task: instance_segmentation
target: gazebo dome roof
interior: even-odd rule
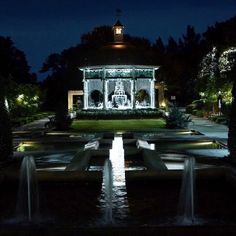
[[[97,49],[94,49],[88,52],[84,61],[84,65],[81,67],[97,66],[116,65],[148,65],[150,66],[154,64],[152,61],[153,57],[150,49],[144,48],[140,45],[134,45],[129,42],[124,42],[124,37],[123,26],[119,19],[118,19],[113,27],[114,38],[114,42],[105,45]]]
[[[85,59],[84,64],[84,66],[115,65],[153,65],[152,59],[152,55],[150,51],[139,48],[127,42],[115,42],[106,45],[98,49],[96,49],[89,53]]]
[[[117,20],[117,21],[114,25],[113,27],[119,26],[117,27],[123,27],[122,22],[121,24],[120,20]]]

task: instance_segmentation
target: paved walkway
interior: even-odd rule
[[[49,122],[49,118],[45,118],[37,120],[36,120],[32,122],[16,128],[12,131],[35,131],[44,130],[45,128],[45,123]]]
[[[224,125],[218,124],[207,119],[194,116],[191,116],[192,120],[188,127],[189,129],[198,131],[208,137],[214,138],[217,139],[228,139],[228,127]]]
[[[207,137],[208,137],[226,145],[227,145],[228,135],[228,127],[224,125],[218,124],[207,119],[194,116],[191,116],[192,120],[188,127],[189,129],[198,131]],[[190,153],[197,155],[201,155],[210,157],[220,157],[218,158],[224,157],[229,155],[229,152],[227,148],[225,149],[205,149],[199,150],[201,149],[194,150],[190,150]]]

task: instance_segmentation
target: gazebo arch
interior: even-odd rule
[[[74,103],[73,102],[73,97],[76,96],[82,96],[84,95],[83,90],[69,90],[68,93],[68,110],[73,110]]]

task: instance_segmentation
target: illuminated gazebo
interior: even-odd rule
[[[155,71],[160,67],[152,64],[150,53],[143,50],[136,46],[124,41],[123,34],[124,27],[119,20],[118,20],[113,27],[114,37],[114,42],[110,43],[87,55],[85,61],[85,65],[79,68],[83,73],[83,109],[104,109],[106,110],[111,109],[117,110],[128,109],[141,109],[154,108],[156,107],[155,100]]]

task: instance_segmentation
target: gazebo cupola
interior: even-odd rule
[[[120,20],[116,20],[118,21],[114,24],[113,29],[114,37],[114,41],[115,43],[119,43],[123,42],[123,35],[124,35],[123,33],[124,27],[121,23]]]

